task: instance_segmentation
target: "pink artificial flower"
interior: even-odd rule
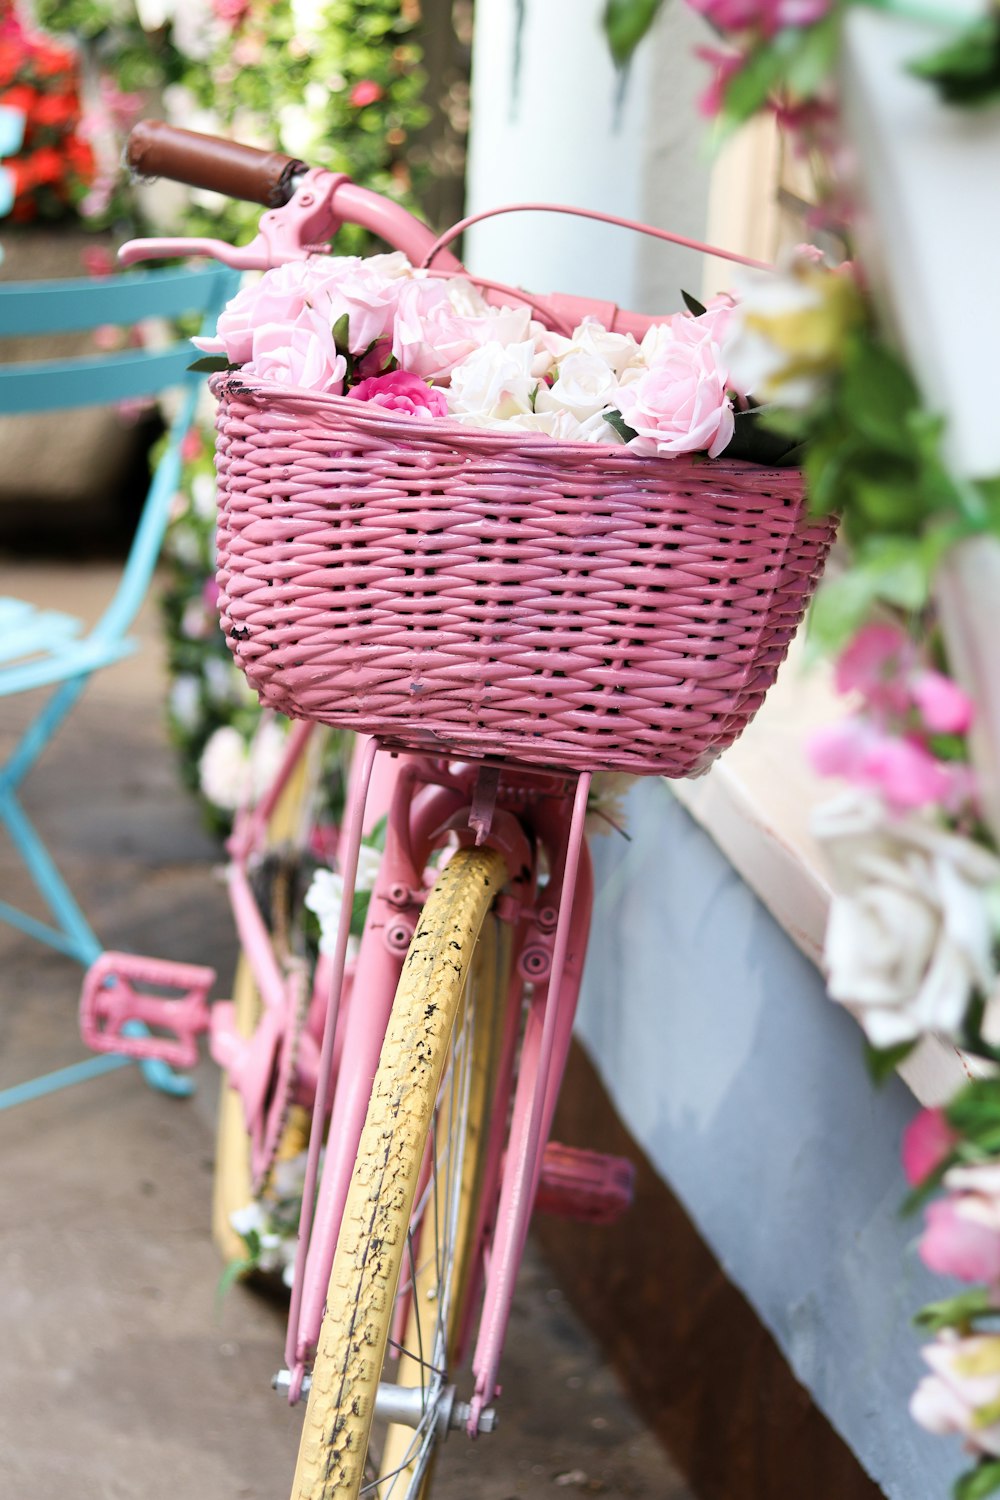
[[[834,0],[688,0],[689,6],[702,15],[714,26],[723,31],[759,30],[769,37],[783,28],[809,26],[821,20],[832,7]]]
[[[393,334],[392,352],[401,367],[423,378],[441,383],[448,380],[454,368],[476,350],[493,341],[508,346],[526,341],[530,336],[531,313],[529,308],[490,308],[472,284],[458,278],[445,281],[427,277],[408,279],[399,290]]]
[[[926,1212],[926,1227],[918,1246],[921,1258],[929,1269],[941,1275],[952,1276],[964,1281],[994,1283],[1000,1281],[1000,1231],[963,1211],[963,1194],[953,1193],[944,1199],[928,1205]]]
[[[336,351],[330,326],[313,308],[304,307],[293,322],[272,323],[252,329],[251,359],[243,364],[244,373],[280,384],[335,394],[341,394],[347,369],[345,358]]]
[[[182,441],[180,451],[182,461],[191,462],[200,456],[204,448],[204,441],[199,431],[192,427],[185,435]]]
[[[692,344],[674,337],[661,343],[647,371],[640,379],[620,389],[618,405],[625,423],[638,434],[627,444],[633,451],[646,455],[707,451],[709,457],[716,457],[731,441],[734,429],[733,410],[726,391],[727,377],[720,364],[718,347],[710,341]]]
[[[914,644],[907,635],[896,627],[888,624],[869,624],[860,629],[838,658],[835,668],[835,687],[840,694],[858,691],[869,706],[892,713],[905,714],[909,705],[909,694],[906,687],[905,678],[918,662],[918,656]]]
[[[694,54],[714,69],[711,82],[698,98],[697,105],[699,113],[705,118],[713,119],[724,110],[726,91],[730,82],[743,68],[748,58],[741,52],[724,52],[713,48],[697,47]]]
[[[927,806],[950,806],[968,790],[962,767],[954,767],[938,760],[916,739],[889,735],[862,717],[852,717],[813,733],[807,747],[811,762],[820,775],[845,777],[856,785],[878,791],[892,811],[901,812]]]
[[[380,100],[383,96],[383,88],[373,80],[367,79],[355,84],[349,93],[349,103],[356,108],[363,108]]]
[[[81,251],[81,260],[89,276],[97,278],[111,275],[115,271],[116,265],[114,258],[109,250],[102,246],[91,246]]]
[[[250,8],[250,0],[212,0],[212,8],[217,18],[221,21],[234,27],[244,19]]]
[[[917,1186],[933,1173],[949,1156],[958,1138],[942,1108],[925,1108],[918,1113],[906,1128],[902,1141],[901,1154],[904,1173],[910,1186]]]
[[[446,416],[448,412],[447,400],[443,391],[429,385],[418,376],[403,370],[396,370],[386,374],[365,379],[347,392],[348,397],[373,404],[390,411],[399,412],[424,420]]]
[[[927,670],[916,675],[910,685],[911,695],[926,728],[932,733],[963,734],[970,728],[975,712],[975,704],[953,680],[933,670]]]

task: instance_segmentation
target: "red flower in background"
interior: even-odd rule
[[[351,90],[348,100],[353,107],[360,108],[373,104],[382,98],[384,90],[375,80],[366,79],[355,84]]]
[[[0,103],[17,110],[26,117],[21,152],[5,164],[12,175],[15,199],[11,217],[20,222],[63,214],[84,192],[94,177],[94,159],[90,146],[79,137],[80,105],[77,83],[77,59],[72,49],[26,30],[8,2],[0,0]]]

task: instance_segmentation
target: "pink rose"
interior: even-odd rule
[[[294,324],[300,313],[311,304],[320,279],[315,257],[270,269],[258,282],[243,286],[219,316],[215,337],[196,337],[191,342],[206,353],[225,354],[231,364],[243,365],[251,359],[254,330],[268,324]]]
[[[889,735],[862,717],[852,717],[816,732],[811,736],[807,747],[811,763],[820,775],[844,777],[855,784],[879,792],[889,807],[898,812],[934,805],[951,806],[969,792],[965,768],[939,761],[915,738]]]
[[[349,398],[369,402],[387,410],[399,412],[425,420],[448,415],[448,406],[444,392],[429,385],[419,377],[407,371],[396,370],[386,374],[365,379],[347,392]]]
[[[909,701],[904,679],[917,662],[917,653],[913,642],[899,628],[886,624],[870,624],[861,629],[839,656],[835,670],[835,686],[839,693],[860,692],[869,705],[899,714],[906,713]]]
[[[444,382],[450,378],[452,370],[476,350],[493,341],[507,346],[524,342],[530,337],[531,314],[528,308],[491,308],[471,284],[459,278],[444,281],[431,278],[414,278],[404,283],[399,292],[393,336],[393,353],[401,368],[424,378]]]
[[[935,671],[928,670],[917,675],[911,685],[912,696],[927,729],[932,733],[950,733],[963,734],[970,728],[975,712],[975,706],[971,700],[954,681]]]
[[[944,1184],[949,1191],[947,1198],[929,1206],[926,1213],[927,1227],[919,1245],[921,1256],[930,1269],[965,1280],[1000,1285],[1000,1163],[987,1161],[975,1164],[954,1166],[945,1173]]]
[[[920,1184],[936,1170],[949,1155],[959,1137],[948,1122],[943,1110],[939,1108],[927,1108],[921,1110],[908,1125],[904,1133],[901,1150],[902,1162],[907,1181],[913,1186]]]
[[[360,81],[354,85],[349,94],[349,103],[356,108],[362,108],[376,102],[382,98],[384,92],[381,86],[373,80],[367,79]]]
[[[726,375],[720,364],[720,352],[712,341],[693,343],[674,338],[662,342],[647,372],[636,381],[620,388],[618,404],[624,421],[638,434],[627,444],[634,451],[647,455],[705,451],[714,458],[730,443],[734,429],[733,411],[726,391]]]
[[[304,307],[293,322],[267,324],[252,330],[251,357],[243,366],[244,372],[262,379],[303,389],[319,390],[332,394],[341,394],[346,373],[346,359],[336,351],[330,327],[312,308]]]
[[[739,31],[757,29],[769,36],[786,27],[798,27],[811,25],[822,19],[832,7],[833,0],[688,0],[689,7],[705,16],[712,25],[723,31]]]

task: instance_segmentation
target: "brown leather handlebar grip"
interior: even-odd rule
[[[270,152],[186,130],[160,121],[146,120],[138,123],[130,133],[125,152],[126,163],[133,172],[144,178],[165,177],[191,186],[209,189],[234,198],[276,209],[287,202],[293,193],[292,178],[308,169],[305,164],[278,152]]]

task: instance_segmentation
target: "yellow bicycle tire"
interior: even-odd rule
[[[462,1003],[473,962],[484,957],[479,937],[491,905],[507,877],[502,857],[493,850],[459,850],[446,865],[427,900],[405,960],[377,1070],[334,1259],[293,1486],[292,1500],[356,1500],[362,1489],[375,1406],[403,1263],[414,1252],[410,1228],[421,1167],[433,1132],[442,1076],[450,1056],[455,1070],[453,1042],[459,1013],[480,1035],[497,1036],[496,1019],[490,1015],[483,1029]],[[465,1107],[459,1208],[461,1255],[466,1263],[472,1250],[470,1228],[476,1214],[475,1188],[490,1106],[491,1066],[486,1066],[479,1121]],[[407,1500],[423,1499],[430,1478],[426,1472],[406,1487]],[[460,1284],[468,1270],[452,1255],[446,1274]],[[442,1300],[458,1312],[461,1295],[449,1292]],[[467,1146],[475,1163],[466,1189]],[[369,1492],[388,1497],[380,1480]],[[483,989],[495,998],[499,986],[486,984]],[[456,1330],[450,1325],[444,1333],[450,1343]],[[390,1426],[386,1446],[396,1441]]]

